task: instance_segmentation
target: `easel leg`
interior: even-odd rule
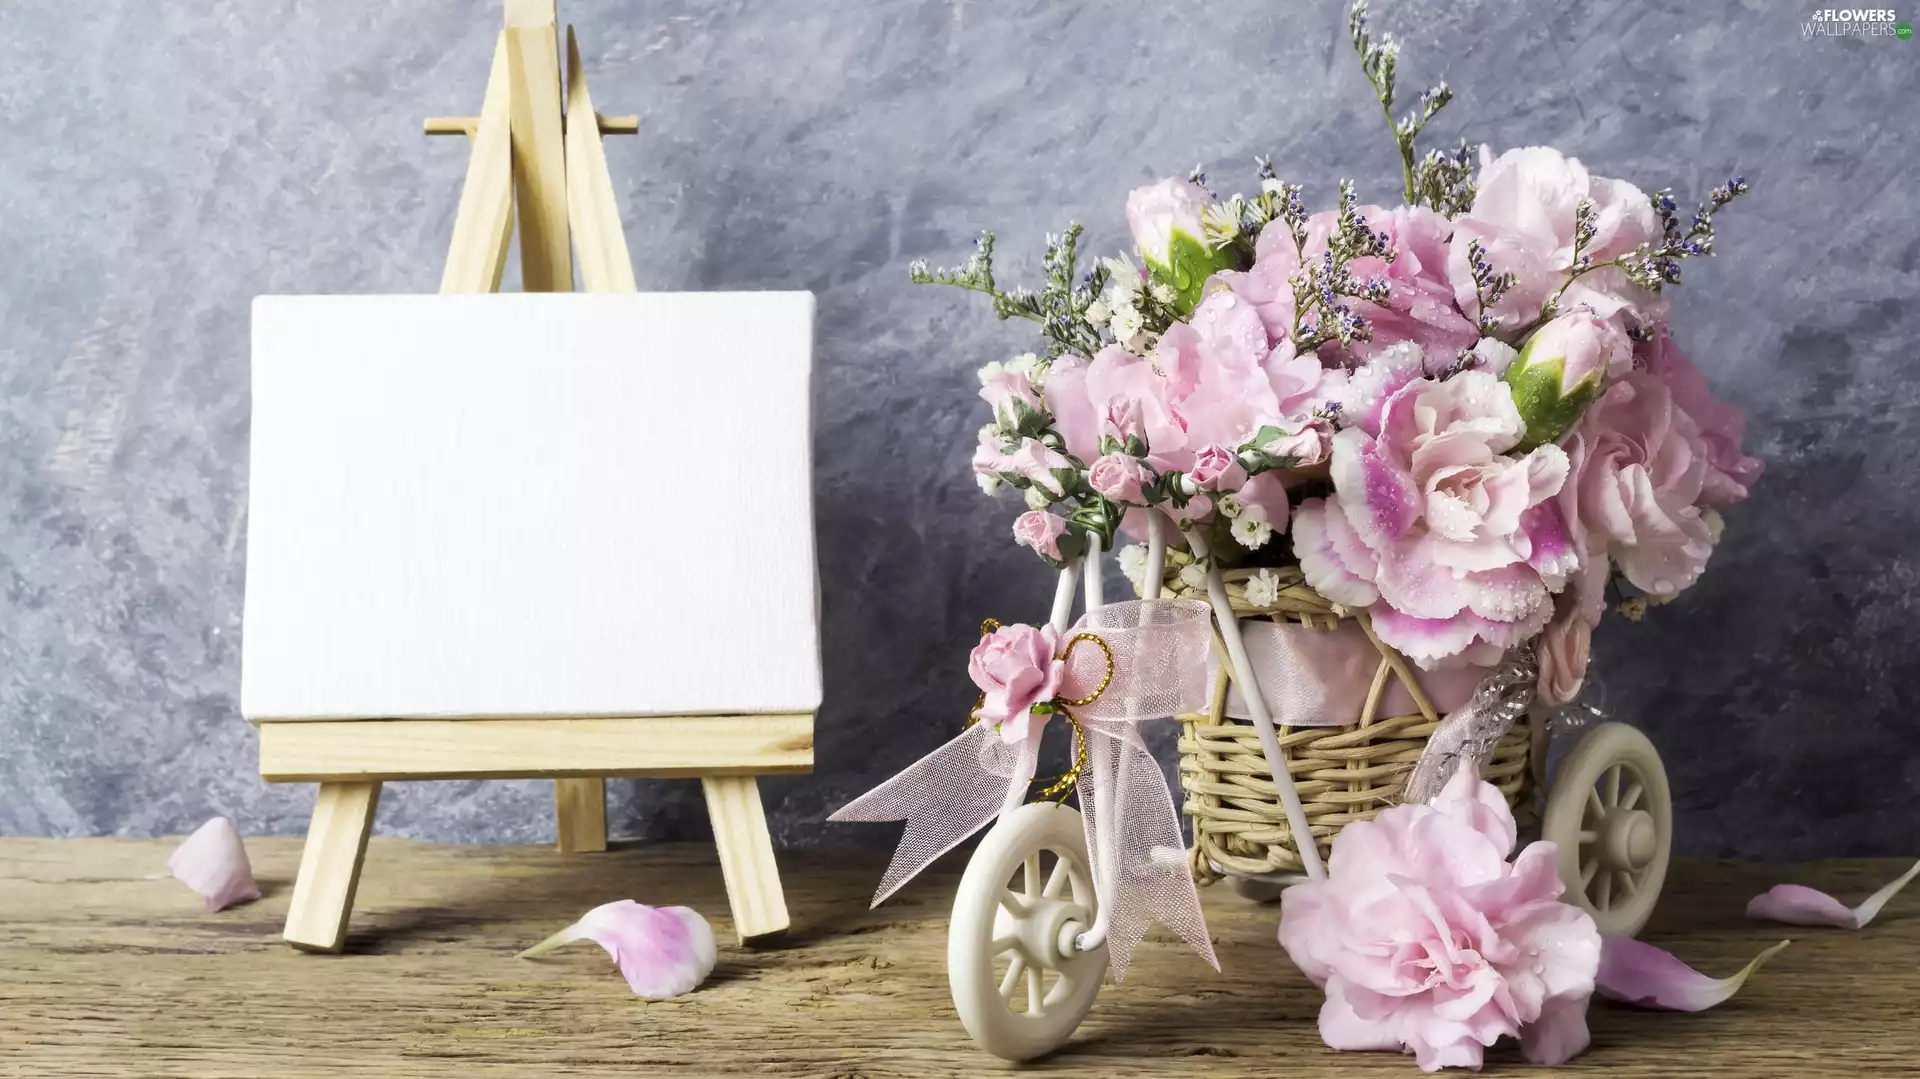
[[[287,943],[301,950],[331,952],[341,951],[381,787],[379,782],[360,783],[324,783],[320,785],[283,936]]]
[[[703,778],[702,782],[737,934],[741,941],[786,930],[790,922],[755,777]]]
[[[558,849],[563,852],[601,852],[607,850],[607,829],[605,807],[605,781],[600,778],[555,780],[556,833]]]

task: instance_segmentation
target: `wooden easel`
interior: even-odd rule
[[[607,843],[604,780],[608,775],[701,778],[737,933],[742,940],[784,930],[789,922],[755,776],[811,772],[812,714],[772,715],[261,722],[260,773],[272,782],[318,782],[320,786],[284,933],[287,943],[302,950],[337,952],[341,949],[383,780],[554,778],[559,849],[603,852]],[[440,292],[483,293],[498,291],[518,207],[521,266],[526,291],[573,291],[575,254],[586,292],[635,292],[636,285],[602,145],[602,133],[634,133],[638,117],[603,117],[594,112],[572,27],[567,28],[564,109],[554,0],[508,0],[480,115],[427,120],[428,134],[467,134],[471,151]]]

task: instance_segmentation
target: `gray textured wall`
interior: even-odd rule
[[[176,833],[224,811],[250,832],[302,830],[311,788],[266,788],[255,776],[254,736],[235,711],[244,566],[248,302],[256,293],[430,291],[436,285],[464,162],[464,144],[421,137],[420,117],[477,108],[497,16],[495,0],[200,0],[5,0],[0,9],[0,726],[0,834]],[[1009,506],[987,507],[967,477],[974,366],[1027,345],[960,294],[908,285],[910,258],[957,259],[979,226],[1001,229],[1009,270],[1033,271],[1040,232],[1078,218],[1101,249],[1122,241],[1121,200],[1131,185],[1202,162],[1223,188],[1248,183],[1259,152],[1326,200],[1342,174],[1386,198],[1397,169],[1331,3],[978,0],[563,3],[579,21],[600,107],[642,114],[642,134],[608,151],[642,289],[812,288],[819,296],[818,490],[829,685],[815,778],[767,784],[778,835],[789,843],[885,839],[886,829],[823,827],[822,813],[950,735],[970,698],[962,656],[982,616],[1034,617],[1044,604],[1044,568],[1008,543]],[[1388,0],[1377,17],[1410,40],[1409,78],[1449,77],[1461,96],[1435,131],[1504,145],[1553,142],[1605,173],[1692,193],[1741,168],[1757,191],[1725,216],[1721,259],[1694,269],[1678,303],[1679,335],[1724,393],[1754,414],[1751,446],[1771,467],[1700,586],[1640,627],[1610,622],[1601,647],[1611,705],[1663,745],[1681,807],[1680,846],[1693,853],[1752,856],[1912,852],[1920,762],[1914,543],[1920,435],[1913,104],[1920,96],[1920,41],[1802,41],[1800,3],[1607,0],[1571,5],[1492,0]],[[539,841],[552,832],[542,783],[435,784],[392,787],[381,830],[437,838]],[[616,783],[615,829],[646,836],[700,835],[706,826],[692,783]]]

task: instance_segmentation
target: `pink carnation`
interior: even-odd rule
[[[1145,505],[1144,486],[1155,479],[1139,459],[1124,453],[1117,452],[1104,455],[1093,462],[1088,474],[1088,482],[1095,492],[1114,502],[1133,505]]]
[[[1677,407],[1687,413],[1696,425],[1707,459],[1707,469],[1700,502],[1707,507],[1726,509],[1743,501],[1765,465],[1742,451],[1747,418],[1740,409],[1715,397],[1701,374],[1672,339],[1664,322],[1651,340],[1635,346],[1635,358],[1648,372],[1667,386]]]
[[[1334,841],[1326,879],[1295,885],[1283,894],[1279,941],[1299,968],[1327,993],[1319,1018],[1321,1036],[1332,1049],[1411,1051],[1425,1072],[1451,1066],[1479,1069],[1485,1049],[1504,1037],[1518,1037],[1530,1062],[1561,1064],[1587,1045],[1586,1011],[1600,963],[1601,937],[1590,915],[1560,899],[1553,843],[1532,842],[1509,864],[1516,841],[1515,821],[1497,788],[1461,768],[1431,804],[1405,804],[1386,809],[1372,820],[1345,825]]]
[[[1710,527],[1699,507],[1708,470],[1707,451],[1694,421],[1676,406],[1667,385],[1646,372],[1630,372],[1611,385],[1564,440],[1573,476],[1558,499],[1564,519],[1572,525],[1576,544],[1593,560],[1609,556],[1636,589],[1666,597],[1692,584],[1702,572],[1714,546]]]
[[[1496,158],[1483,146],[1475,199],[1468,213],[1454,219],[1447,273],[1461,310],[1477,312],[1478,300],[1468,255],[1469,245],[1477,240],[1484,249],[1483,259],[1495,273],[1514,272],[1518,282],[1490,310],[1511,330],[1538,316],[1543,302],[1565,282],[1573,262],[1577,205],[1591,199],[1595,208],[1595,234],[1581,252],[1597,263],[1615,259],[1662,237],[1662,227],[1647,195],[1628,182],[1590,175],[1580,162],[1546,146],[1512,149]],[[1664,316],[1668,301],[1631,283],[1618,267],[1588,271],[1572,281],[1559,301],[1562,311],[1583,304],[1605,319],[1621,313],[1648,324]]]
[[[1552,613],[1552,596],[1580,563],[1552,500],[1567,477],[1568,457],[1551,444],[1519,457],[1507,455],[1526,431],[1506,385],[1486,372],[1466,371],[1444,382],[1423,378],[1410,381],[1387,400],[1377,438],[1352,427],[1335,436],[1331,470],[1336,494],[1302,504],[1295,518],[1295,549],[1308,583],[1337,603],[1369,607],[1379,636],[1426,668],[1461,655],[1469,662],[1486,663],[1544,628]]]

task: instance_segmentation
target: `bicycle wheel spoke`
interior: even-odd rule
[[[1016,955],[1012,960],[1006,973],[1000,982],[999,991],[1003,999],[1010,1000],[1020,984],[1023,976],[1027,970],[1025,960]]]
[[[1070,868],[1067,860],[1062,857],[1057,859],[1042,891],[1042,895],[1047,898],[1058,898],[1065,886],[1070,883]]]

